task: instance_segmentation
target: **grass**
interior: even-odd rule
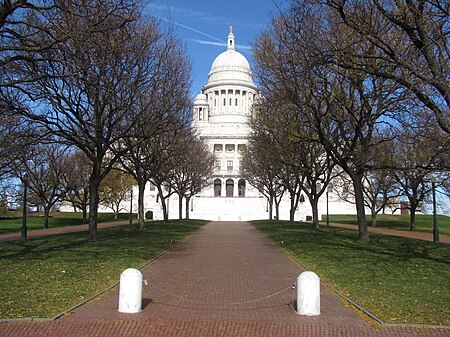
[[[408,231],[410,227],[410,219],[409,215],[397,215],[381,214],[377,216],[377,222],[376,226],[385,228]],[[416,215],[416,231],[428,233],[432,233],[433,229],[433,215]],[[440,234],[450,235],[450,216],[438,215],[437,220]],[[330,221],[336,223],[357,224],[356,215],[330,215]],[[366,215],[366,220],[368,225],[371,226],[371,219],[370,215]],[[326,221],[326,216],[323,216],[322,221]]]
[[[370,241],[357,240],[354,231],[335,228],[323,228],[319,230],[313,230],[310,224],[298,223],[291,225],[285,222],[259,221],[254,223],[257,228],[263,231],[274,241],[279,244],[283,241],[283,247],[323,279],[386,322],[398,323],[450,325],[450,245],[436,245],[429,242],[395,237],[371,234]]]
[[[54,212],[49,219],[49,228],[77,225],[82,225],[82,214],[73,212]],[[9,212],[7,216],[0,217],[0,234],[20,232],[23,220],[20,212]],[[30,213],[27,217],[27,224],[28,230],[39,229],[43,229],[44,219],[41,213]],[[99,213],[98,218],[98,222],[108,222],[115,221],[113,213]],[[129,220],[129,214],[120,213],[117,220]],[[135,214],[133,218],[137,218]]]
[[[158,221],[148,223],[146,230],[140,231],[134,226],[123,226],[100,230],[98,241],[87,241],[85,232],[61,235],[23,241],[3,242],[0,246],[0,266],[2,273],[0,280],[0,318],[51,317],[93,295],[117,281],[122,271],[130,267],[137,268],[174,244],[182,240],[206,222],[200,221],[172,221],[166,224]]]

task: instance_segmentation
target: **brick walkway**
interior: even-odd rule
[[[292,308],[293,291],[289,288],[302,270],[290,259],[259,232],[247,223],[239,222],[213,222],[205,226],[184,242],[166,253],[142,270],[145,279],[149,284],[143,288],[143,312],[136,314],[122,314],[117,312],[118,302],[118,290],[116,289],[99,299],[83,306],[72,313],[54,322],[0,323],[0,336],[49,337],[64,336],[99,337],[152,336],[284,336],[351,337],[377,336],[390,337],[423,336],[450,337],[450,329],[426,329],[391,327],[387,328],[378,328],[345,305],[334,295],[322,288],[321,299],[321,315],[317,317],[308,317],[297,315]]]

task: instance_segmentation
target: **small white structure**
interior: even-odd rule
[[[138,270],[133,268],[129,268],[122,272],[120,277],[119,300],[119,306],[118,311],[124,313],[137,313],[141,311],[142,303],[142,287],[143,277],[142,273]]]
[[[297,281],[297,313],[302,315],[313,316],[320,315],[320,278],[313,272],[309,271],[305,271],[298,276]]]

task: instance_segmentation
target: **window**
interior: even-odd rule
[[[201,121],[202,121],[203,114],[202,107],[199,108],[198,120]]]
[[[226,182],[226,197],[233,197],[234,187],[234,181],[232,179],[228,179]]]
[[[245,180],[241,179],[238,182],[238,196],[241,197],[245,197],[245,189],[246,185]]]
[[[238,100],[239,99],[235,98],[235,106],[238,106]]]
[[[246,145],[244,144],[239,144],[238,147],[238,152],[241,153],[245,151],[246,149]]]
[[[235,145],[233,144],[226,144],[225,148],[226,150],[226,152],[231,153],[235,151]]]
[[[233,162],[232,160],[228,160],[227,163],[227,171],[232,171],[233,169]]]
[[[221,168],[221,162],[222,161],[219,160],[215,161],[215,168],[216,170],[220,170]]]
[[[223,106],[226,106],[226,98],[224,98],[223,101]]]
[[[214,179],[214,196],[216,197],[220,197],[221,195],[221,187],[222,183],[220,179],[216,179],[215,181]]]

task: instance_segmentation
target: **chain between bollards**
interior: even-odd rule
[[[295,289],[295,282],[294,284],[273,293],[257,298],[248,300],[244,300],[236,302],[226,303],[222,303],[222,307],[233,306],[238,306],[253,303],[260,302],[270,298],[274,297],[283,293],[289,290]],[[180,300],[185,302],[200,305],[207,305],[211,303],[209,303],[193,300],[180,295],[175,294],[151,283],[146,283],[156,289],[172,297]]]

